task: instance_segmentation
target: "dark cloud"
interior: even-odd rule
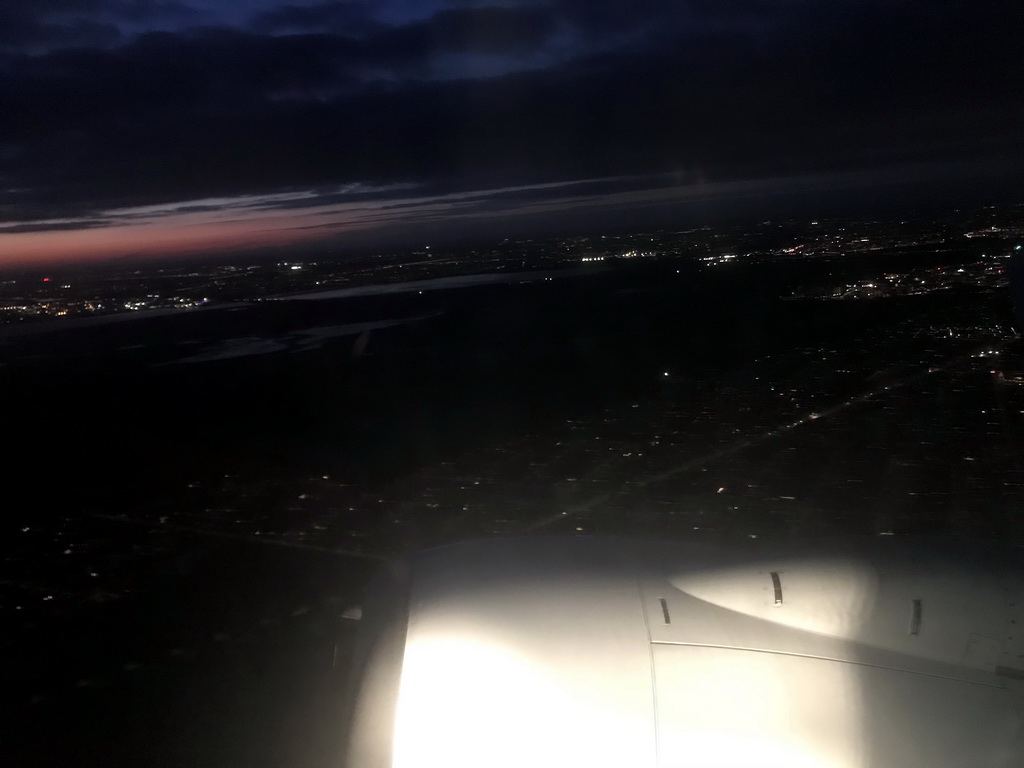
[[[296,5],[288,4],[256,14],[249,22],[249,26],[252,31],[263,34],[279,33],[332,32],[347,36],[364,36],[373,31],[379,31],[382,25],[375,21],[365,4],[354,2],[337,2],[336,0],[312,5]]]
[[[210,14],[181,2],[153,0],[33,0],[29,2],[12,2],[0,7],[0,50],[37,53],[68,48],[108,48],[126,40],[126,32],[145,28],[147,24],[173,24],[179,26],[197,25],[211,19]]]
[[[0,9],[0,50],[28,47],[43,46],[49,49],[80,47],[110,47],[122,41],[121,30],[114,24],[85,19],[72,19],[62,23],[49,22],[9,9]]]
[[[428,47],[440,52],[517,53],[534,49],[544,43],[554,30],[556,20],[550,13],[533,9],[516,9],[500,7],[482,7],[470,9],[448,10],[439,13],[427,20],[411,26],[403,33],[411,38],[422,37]]]
[[[73,221],[44,221],[10,225],[0,227],[0,234],[13,234],[37,232],[62,231],[69,231],[104,228],[114,225],[116,223],[108,219],[82,219]]]
[[[206,27],[131,35],[115,25],[105,43],[99,30],[78,30],[75,44],[36,26],[36,42],[47,44],[43,53],[10,52],[0,60],[0,155],[4,160],[3,210],[90,208],[355,182],[382,184],[414,182],[437,191],[567,179],[679,171],[677,178],[728,179],[983,157],[1022,158],[1019,84],[1024,74],[1018,43],[1022,12],[1019,3],[990,0],[965,5],[924,1],[810,3],[797,0],[661,0],[568,2],[556,0],[509,7],[465,2],[404,23],[382,23],[369,4],[337,3],[269,8],[249,17],[246,28]],[[5,11],[28,41],[30,22],[39,24],[61,10],[82,21],[85,5],[51,0],[37,15]],[[144,21],[152,4],[96,1],[94,18]],[[158,4],[164,17],[207,18],[213,9]]]

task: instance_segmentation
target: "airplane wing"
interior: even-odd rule
[[[378,594],[367,607],[366,641],[347,757],[349,768],[398,768],[506,766],[745,766],[763,768],[988,768],[1024,766],[1024,637],[1016,631],[1024,603],[1024,579],[1013,558],[981,550],[953,550],[893,540],[808,548],[723,550],[699,546],[611,539],[550,537],[480,541],[426,550],[385,576]]]

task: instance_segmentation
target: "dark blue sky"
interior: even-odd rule
[[[292,231],[366,232],[402,221],[395,199],[413,197],[421,220],[441,227],[454,198],[478,223],[510,212],[493,202],[517,188],[513,222],[552,217],[611,187],[620,195],[596,206],[603,216],[619,203],[644,207],[637,190],[654,188],[656,205],[685,205],[703,195],[720,199],[736,188],[768,191],[793,185],[832,188],[853,179],[862,187],[903,172],[913,181],[1019,173],[1024,162],[1024,56],[1021,51],[1024,10],[1019,0],[680,0],[487,2],[482,0],[400,0],[328,2],[193,0],[36,0],[0,6],[0,248],[22,249],[29,234],[63,232],[62,248],[72,247],[69,233],[91,231],[96,253],[104,252],[97,230],[138,225],[143,219],[192,213],[311,210],[322,217],[293,222]],[[534,185],[596,179],[613,180],[564,188]],[[111,249],[136,247],[123,230]],[[259,230],[246,230],[243,246],[260,244]],[[381,216],[365,203],[388,200]],[[457,196],[476,190],[471,209]],[[209,248],[233,242],[225,231]]]

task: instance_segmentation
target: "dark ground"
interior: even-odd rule
[[[0,602],[6,707],[0,758],[7,765],[313,766],[331,764],[345,717],[344,672],[331,672],[336,641],[344,652],[351,629],[339,614],[354,602],[381,557],[456,538],[528,531],[728,538],[822,533],[943,535],[1022,542],[1021,396],[1017,388],[995,385],[977,349],[1001,344],[1003,369],[1021,357],[1013,341],[987,330],[950,340],[927,335],[930,327],[985,328],[1012,324],[1006,293],[968,290],[921,297],[847,302],[779,301],[794,284],[826,279],[837,265],[798,263],[701,270],[687,263],[660,262],[569,280],[351,300],[266,305],[47,334],[0,343],[8,458]],[[317,348],[190,364],[169,364],[238,337],[286,339],[305,328],[434,314],[429,318],[355,337],[333,337]],[[850,276],[878,268],[879,258],[843,266]]]

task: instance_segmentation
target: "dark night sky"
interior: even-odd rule
[[[1018,175],[1024,166],[1024,5],[1018,0],[507,0],[395,0],[285,3],[278,0],[34,0],[0,5],[0,264],[281,244],[312,238],[359,235],[365,241],[399,231],[522,226],[575,210],[598,220],[615,213],[792,190],[831,190],[907,180],[925,182]]]

